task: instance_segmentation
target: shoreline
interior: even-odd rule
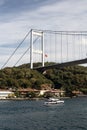
[[[0,98],[0,102],[2,100],[9,100],[18,101],[27,100],[34,101],[32,100],[36,101],[41,100],[46,100],[48,98],[2,98],[1,100]],[[67,97],[57,97],[60,99],[65,99],[74,98],[83,97],[87,97],[87,95],[77,95],[79,96]]]

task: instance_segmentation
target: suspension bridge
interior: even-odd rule
[[[27,63],[30,63],[30,67],[31,69],[35,69],[43,71],[50,68],[55,68],[55,67],[59,68],[61,67],[74,65],[78,64],[82,64],[87,63],[87,31],[59,31],[43,30],[31,29],[25,36],[15,49],[10,55],[5,62],[1,68],[1,69],[10,65],[9,64],[10,62],[12,66],[16,66]],[[33,64],[38,62],[41,63],[39,67],[35,68],[34,68]],[[52,64],[50,66],[46,66],[45,63],[47,62]],[[14,59],[15,56],[15,61]]]

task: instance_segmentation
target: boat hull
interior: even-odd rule
[[[55,100],[57,101],[48,101],[43,104],[46,105],[54,105],[63,104],[65,102],[62,100],[57,100],[59,101]]]

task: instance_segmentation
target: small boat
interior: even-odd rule
[[[64,102],[64,100],[61,100],[57,98],[49,98],[48,101],[44,102],[44,105],[52,105],[63,104]]]

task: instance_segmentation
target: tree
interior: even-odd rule
[[[34,98],[36,97],[36,93],[32,91],[33,92],[29,92],[25,95],[27,96],[25,97]]]

